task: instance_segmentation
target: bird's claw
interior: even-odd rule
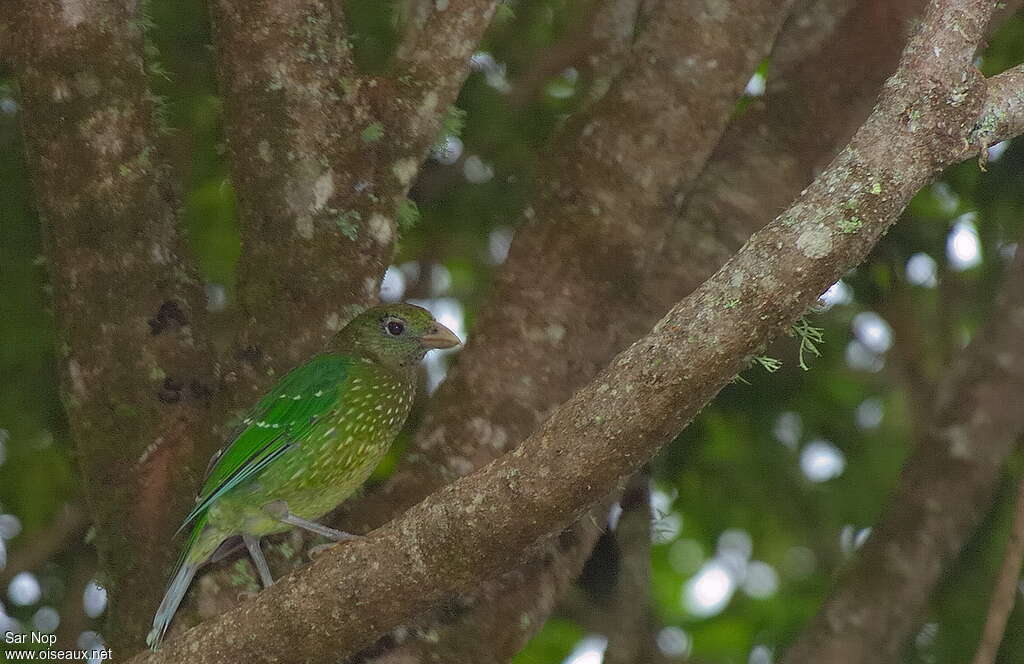
[[[362,536],[350,535],[347,538],[335,541],[328,542],[311,547],[307,553],[311,561],[326,551],[335,547],[346,543],[353,540],[362,539]]]

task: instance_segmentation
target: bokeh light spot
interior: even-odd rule
[[[841,475],[845,468],[845,458],[842,452],[829,441],[818,439],[808,443],[801,452],[800,462],[801,470],[810,481],[818,483],[827,481]]]
[[[27,606],[35,604],[41,599],[42,591],[38,580],[35,575],[30,572],[20,572],[12,578],[8,586],[8,596],[13,604],[19,606]]]
[[[683,607],[692,614],[699,617],[710,617],[722,611],[728,603],[735,589],[735,582],[726,567],[719,560],[711,560],[703,566],[699,572],[684,585],[683,594]]]
[[[981,263],[982,257],[980,240],[974,221],[976,215],[972,213],[967,213],[958,218],[949,233],[946,247],[948,260],[951,268],[955,270],[962,271],[975,267]]]

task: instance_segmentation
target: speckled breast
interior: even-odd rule
[[[257,477],[237,497],[251,508],[283,500],[293,514],[306,519],[316,519],[338,506],[362,485],[387,451],[406,420],[412,403],[414,387],[410,382],[375,364],[365,362],[356,366],[338,386],[337,404],[325,412],[293,441],[291,448]]]

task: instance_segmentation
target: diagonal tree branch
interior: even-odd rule
[[[386,521],[451,479],[483,465],[523,439],[543,418],[642,330],[634,321],[649,294],[644,290],[645,257],[671,224],[670,206],[676,191],[698,173],[728,119],[735,100],[786,15],[786,4],[746,3],[722,17],[683,3],[653,3],[635,34],[621,25],[623,8],[614,2],[603,5],[593,21],[594,40],[604,45],[592,58],[625,52],[630,56],[608,94],[563,139],[548,183],[516,239],[497,294],[483,314],[469,346],[436,397],[427,420],[397,476],[373,496],[346,508],[347,526],[361,532]],[[523,629],[491,655],[499,660],[511,657],[544,621],[558,595],[578,573],[600,531],[592,522],[604,523],[602,512],[506,578],[493,579],[459,602],[474,607],[456,622],[447,621],[447,634],[462,643],[464,631],[489,625],[490,636],[478,640],[494,644],[509,623],[491,618],[512,610]],[[439,648],[431,643],[412,641],[400,644],[403,653]],[[736,42],[750,45],[743,50],[731,47]],[[553,282],[561,289],[550,298]]]
[[[786,15],[785,8],[752,1],[725,17],[710,16],[684,3],[665,2],[652,9],[634,47],[630,63],[609,93],[578,126],[579,134],[567,130],[551,167],[553,174],[526,215],[528,223],[518,232],[495,296],[481,315],[474,336],[442,387],[405,463],[384,489],[350,507],[356,525],[379,525],[443,484],[489,462],[527,436],[553,409],[600,369],[609,358],[637,336],[636,309],[648,295],[644,290],[648,244],[669,232],[671,202],[678,189],[699,173],[751,71],[770,46],[771,38]],[[753,45],[737,52],[735,42]],[[695,64],[714,60],[714,67]]]
[[[203,335],[204,295],[178,229],[179,200],[157,150],[158,125],[143,58],[143,19],[136,4],[107,0],[76,4],[44,0],[9,4],[13,58],[22,96],[24,131],[39,213],[46,230],[45,254],[50,268],[59,333],[59,361],[64,399],[81,466],[84,490],[97,531],[96,543],[107,582],[111,586],[113,627],[105,635],[116,646],[144,632],[145,617],[135,601],[152,593],[150,580],[161,576],[162,528],[174,504],[166,499],[178,472],[192,470],[192,451],[209,431],[208,399],[215,386]]]
[[[724,141],[712,158],[713,166],[699,177],[691,198],[732,200],[745,187],[770,193],[770,205],[714,208],[715,216],[704,216],[708,204],[687,206],[667,249],[672,257],[661,262],[667,269],[653,277],[655,285],[642,288],[650,298],[639,300],[629,315],[635,317],[637,307],[653,308],[652,300],[667,308],[666,296],[686,294],[717,269],[748,234],[762,225],[810,180],[812,172],[836,150],[835,141],[847,138],[852,129],[844,129],[864,119],[886,75],[894,68],[905,40],[905,19],[924,3],[920,0],[908,0],[895,6],[874,0],[857,3],[852,13],[840,2],[829,3],[829,15],[819,16],[820,3],[814,3],[792,16],[777,48],[786,52],[773,72],[774,86],[785,92],[770,95],[764,104],[751,110],[726,132]],[[440,652],[442,661],[451,655],[448,638],[465,645],[475,640],[461,638],[470,630],[479,635],[480,623],[508,626],[503,611],[520,606],[519,617],[529,616],[528,625],[539,625],[550,611],[549,595],[553,588],[557,594],[578,572],[599,531],[588,527],[569,539],[572,547],[548,545],[542,558],[523,565],[514,574],[487,582],[469,598],[463,598],[474,610],[460,614],[460,620],[440,619],[445,628],[438,641],[436,625],[419,630],[401,630],[401,634],[426,634],[430,639],[407,639],[383,652],[392,655],[399,652],[417,661],[429,661],[428,655]],[[476,392],[459,401],[444,401],[444,387],[434,405],[450,413],[451,420],[464,411],[466,420],[477,415]],[[813,122],[821,123],[820,131],[800,131],[818,141],[798,140],[793,128]],[[594,19],[604,36],[615,23],[605,12]],[[547,372],[560,353],[560,347],[548,346],[549,362],[538,369]],[[565,302],[564,316],[575,318],[574,306],[586,306],[586,300]],[[475,372],[475,365],[463,355],[458,371]],[[804,60],[835,63],[829,68],[800,66]],[[401,505],[386,487],[384,507]],[[362,517],[366,500],[346,510]],[[581,522],[582,526],[604,521],[604,516],[595,512],[594,519]],[[509,290],[525,275],[511,272]],[[545,262],[560,263],[562,256],[543,254]],[[793,164],[788,168],[765,168],[768,163]],[[781,142],[764,140],[780,133],[788,139]],[[803,104],[799,100],[825,96],[825,100]],[[818,111],[812,119],[805,109],[808,104]],[[658,245],[656,233],[647,238],[649,245]],[[712,218],[725,232],[718,232],[708,221]],[[535,349],[539,367],[544,348]],[[494,634],[475,641],[494,642]],[[532,364],[518,367],[524,376]],[[519,233],[534,233],[538,230],[528,227]],[[861,65],[866,57],[874,68]],[[489,354],[481,353],[478,358],[486,362]],[[594,340],[584,338],[582,342],[593,345]],[[848,17],[839,22],[833,15]],[[381,498],[371,495],[370,504]],[[720,174],[731,176],[724,183]],[[609,50],[605,47],[591,58]],[[529,284],[530,273],[523,270]]]
[[[945,166],[970,155],[966,141],[981,112],[986,83],[970,65],[974,49],[981,38],[991,6],[981,0],[936,0],[888,86],[883,100],[846,149],[782,216],[758,233],[710,280],[676,307],[645,337],[624,352],[597,378],[556,411],[525,443],[475,474],[455,481],[367,538],[333,550],[246,605],[190,631],[188,639],[173,640],[163,652],[140,656],[136,661],[270,661],[284,657],[312,662],[326,661],[367,644],[373,637],[451,593],[466,589],[486,575],[514,566],[539,538],[562,529],[644,463],[741,369],[746,358],[803,313],[843,272],[863,259],[918,189]],[[309,605],[319,606],[323,620],[311,620]]]
[[[717,269],[749,233],[762,225],[809,181],[815,168],[821,167],[869,111],[884,77],[894,68],[903,45],[909,20],[924,3],[920,0],[893,3],[865,0],[849,11],[842,2],[829,3],[827,15],[819,16],[821,3],[814,3],[792,16],[773,57],[772,90],[764,104],[756,105],[727,131],[708,168],[698,180],[689,199],[703,202],[686,206],[667,249],[672,257],[661,262],[667,269],[653,278],[658,285],[646,287],[653,299],[686,294]],[[477,609],[448,627],[455,639],[470,626],[515,603],[511,595],[530,597],[522,586],[502,579],[486,584],[475,596]],[[574,548],[548,549],[544,566],[557,579],[543,587],[565,588],[564,578],[574,576],[583,560],[578,549],[590,549],[597,531],[573,538]],[[745,187],[765,194],[767,205],[729,205]],[[422,652],[433,648],[433,638],[427,642],[410,640],[401,645],[401,653],[416,652],[420,661],[427,661]],[[531,624],[539,624],[547,614],[546,603],[522,614],[532,616]],[[539,568],[534,561],[517,570],[517,580]],[[834,63],[833,67],[803,66],[803,61]],[[466,412],[475,416],[478,409],[471,398]],[[472,372],[474,366],[462,357],[463,371]],[[458,409],[466,401],[445,404],[444,409]],[[546,576],[534,575],[529,583],[545,582]],[[805,131],[813,122],[819,131]],[[549,261],[560,261],[559,256],[547,256]],[[787,167],[765,167],[766,162]],[[351,512],[362,514],[359,504]],[[596,22],[609,23],[603,15]],[[784,140],[769,140],[781,134]],[[657,245],[656,236],[647,240]]]

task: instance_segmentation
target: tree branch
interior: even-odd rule
[[[811,179],[811,174],[837,150],[836,141],[847,139],[854,125],[866,116],[886,75],[894,69],[905,40],[906,25],[923,4],[922,0],[908,0],[902,3],[874,0],[858,3],[852,13],[839,0],[829,3],[829,16],[817,15],[823,3],[816,3],[791,16],[775,50],[786,51],[773,71],[772,89],[781,89],[730,127],[711,160],[713,165],[697,180],[692,197],[701,197],[705,205],[690,205],[669,239],[669,258],[661,261],[665,270],[634,290],[648,295],[632,303],[626,319],[645,309],[661,312],[669,306],[665,296],[687,294],[717,269],[751,232],[765,223]],[[546,614],[548,591],[565,586],[564,579],[575,574],[597,535],[598,530],[573,538],[574,546],[545,559],[550,577],[528,564],[517,569],[516,579],[527,575],[538,590],[531,592],[508,581],[489,582],[467,603],[474,607],[457,622],[445,621],[439,644],[413,640],[384,652],[410,654],[426,662],[425,652],[435,647],[444,660],[451,652],[443,646],[448,635],[460,642],[466,629],[479,633],[481,621],[503,626],[509,622],[491,619],[523,597],[522,614],[531,616],[530,625],[538,625]],[[529,261],[529,252],[510,258],[508,292],[513,292],[517,283],[533,284],[533,261],[559,265],[567,260],[552,246],[537,242],[547,252]],[[561,345],[534,345],[527,362],[517,363],[516,376],[547,375],[562,365]],[[345,508],[361,528],[381,522],[363,518],[380,499],[385,509],[404,505],[400,490],[389,484],[383,493]],[[478,393],[470,390],[454,400],[446,400],[446,387],[433,405],[444,411],[454,410],[445,421],[470,420],[479,414]],[[486,366],[501,354],[500,341],[523,330],[516,328],[481,332],[492,350],[475,356]],[[709,208],[714,201],[734,201],[745,188],[766,193],[768,204]],[[588,299],[566,299],[561,313],[567,320],[584,319]],[[603,338],[591,339],[577,324],[573,339],[593,350],[608,342]],[[469,457],[467,467],[475,467],[498,452],[485,447]],[[603,36],[614,32],[611,17],[603,13],[594,21]],[[479,368],[464,354],[457,370],[474,376]],[[652,230],[647,236],[647,251],[653,251],[662,239]],[[429,423],[417,439],[420,445],[434,441]],[[565,396],[541,394],[538,419],[551,399]],[[803,66],[804,60],[815,63],[830,62],[832,67]],[[540,234],[537,228],[527,225],[519,234]],[[455,450],[457,464],[468,458]],[[509,389],[504,383],[484,392]],[[601,58],[607,46],[591,56]],[[489,440],[488,431],[482,431],[481,440]],[[783,140],[764,140],[782,134]],[[596,520],[603,521],[605,515],[595,513]],[[766,163],[788,166],[766,168]],[[480,640],[494,642],[493,634]],[[530,598],[546,598],[540,604]],[[437,630],[426,630],[434,638]]]
[[[440,391],[401,468],[382,490],[345,508],[346,526],[361,533],[390,519],[454,477],[468,473],[515,446],[551,411],[657,317],[647,306],[643,276],[650,247],[666,234],[672,222],[666,208],[678,189],[698,173],[728,119],[736,99],[787,13],[785,3],[770,6],[748,1],[722,18],[685,3],[665,2],[652,5],[637,35],[621,36],[621,3],[608,3],[594,19],[595,38],[605,46],[598,53],[632,51],[610,91],[562,139],[543,193],[516,237],[497,292],[480,317],[470,343]],[[469,623],[487,621],[493,632],[484,642],[495,643],[507,624],[489,618],[511,608],[510,599],[524,600],[517,613],[529,616],[528,628],[517,633],[518,642],[501,641],[509,650],[492,654],[498,660],[512,656],[542,623],[553,604],[550,593],[564,587],[577,574],[600,530],[580,528],[571,539],[572,549],[548,547],[543,559],[552,561],[538,572],[522,566],[512,578],[494,580],[465,602],[475,607],[446,633],[458,640]],[[544,586],[511,590],[524,579]],[[648,311],[638,326],[637,311]],[[717,62],[706,69],[694,63]],[[549,284],[560,284],[553,296]],[[603,524],[604,512],[593,517]]]
[[[162,576],[163,529],[175,507],[183,509],[188,498],[168,490],[181,474],[194,470],[192,452],[210,431],[209,397],[216,385],[203,336],[204,294],[178,229],[179,201],[157,151],[156,101],[149,91],[143,55],[143,19],[136,4],[110,0],[76,3],[41,0],[17,4],[12,20],[15,67],[22,96],[24,133],[39,213],[45,228],[45,252],[53,282],[63,396],[82,470],[82,484],[97,530],[97,547],[112,597],[113,627],[104,634],[116,647],[142,636],[147,617],[137,604],[154,593],[152,580]]]
[[[590,72],[590,79],[600,77],[605,83],[602,87],[607,88],[608,82],[615,80],[628,60],[628,55],[636,29],[641,0],[597,0],[587,10],[579,25],[568,34],[539,54],[530,68],[513,81],[507,97],[510,105],[520,107],[532,102],[547,81],[571,66],[582,67]],[[603,94],[604,90],[592,91]]]
[[[619,554],[619,561],[609,619],[608,642],[603,664],[632,664],[661,661],[655,639],[650,593],[651,573],[651,518],[649,474],[642,470],[631,479],[621,501],[622,511],[614,534]]]
[[[347,321],[354,311],[376,299],[378,284],[393,251],[397,212],[428,148],[438,135],[442,116],[453,102],[469,68],[469,56],[488,25],[497,0],[450,0],[442,11],[431,2],[422,17],[424,30],[416,39],[413,55],[381,75],[360,72],[354,63],[339,3],[319,0],[284,3],[216,0],[212,6],[234,179],[238,194],[243,247],[240,263],[239,297],[247,321],[238,345],[261,366],[238,382],[247,388],[240,400],[248,403],[266,388],[268,367],[280,373],[322,348],[324,341]]]
[[[647,20],[622,77],[590,116],[580,122],[580,134],[566,131],[545,187],[515,239],[496,294],[482,312],[472,339],[435,397],[434,404],[401,468],[383,489],[345,509],[356,528],[382,524],[436,488],[487,463],[526,437],[552,411],[642,331],[634,320],[647,295],[642,276],[649,271],[647,246],[668,233],[667,201],[698,172],[722,130],[738,94],[785,16],[785,8],[751,1],[722,21],[683,3],[665,2]],[[678,78],[672,71],[712,59],[718,64]],[[734,49],[736,43],[757,44],[745,50]],[[652,311],[642,327],[657,319]]]
[[[991,664],[995,662],[1009,616],[1014,606],[1020,580],[1022,564],[1024,557],[1024,480],[1018,483],[1015,514],[1002,564],[991,600],[986,622],[978,649],[973,660],[973,664]],[[1017,283],[1018,289],[1024,284]]]
[[[512,571],[490,578],[468,592],[447,596],[438,607],[394,629],[376,644],[360,652],[349,661],[362,661],[361,656],[382,664],[389,662],[503,662],[509,660],[543,624],[576,578],[590,554],[592,546],[602,531],[606,509],[596,508],[567,529],[526,553],[523,562]],[[592,516],[601,513],[601,521]]]
[[[557,410],[537,432],[516,449],[472,475],[457,480],[364,539],[328,551],[310,565],[238,609],[199,626],[158,653],[140,656],[136,661],[163,662],[271,661],[282,658],[313,662],[328,661],[365,645],[377,635],[453,592],[467,589],[485,576],[514,566],[541,537],[564,528],[636,470],[734,376],[753,352],[799,317],[840,275],[863,259],[918,189],[965,152],[964,141],[979,118],[985,83],[970,64],[991,6],[982,0],[936,0],[887,88],[886,96],[846,149],[782,216],[758,233],[710,280],[677,306],[645,337],[624,352],[598,377]],[[323,620],[311,620],[310,605],[318,606]]]

